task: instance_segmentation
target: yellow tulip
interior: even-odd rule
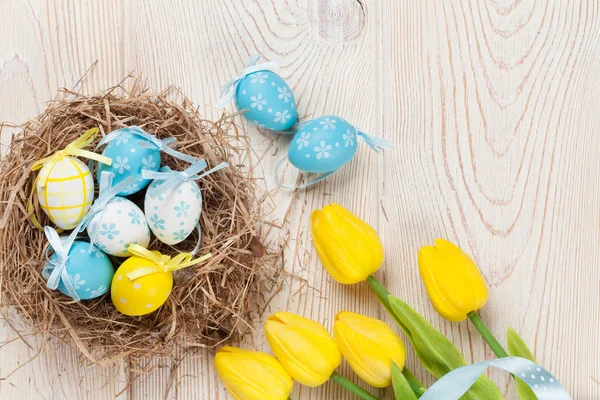
[[[217,352],[214,362],[219,377],[235,400],[263,400],[267,399],[278,400],[287,400],[292,392],[293,380],[289,374],[275,358],[265,353],[230,347],[223,347]]]
[[[363,281],[380,268],[384,258],[383,247],[376,232],[372,227],[344,208],[339,205],[333,203],[320,210],[313,211],[311,218],[311,224],[313,239],[318,255],[324,267],[335,280],[344,284],[353,284]]]
[[[401,339],[388,325],[379,320],[351,312],[342,311],[336,315],[334,325],[334,340],[351,367],[360,378],[372,386],[382,388],[391,385],[391,372],[392,362],[396,364],[402,371],[406,356],[405,348]]]
[[[420,249],[418,256],[420,273],[432,303],[437,312],[448,320],[458,322],[466,319],[469,313],[479,310],[487,301],[488,292],[485,281],[477,267],[470,257],[454,244],[442,239],[435,239],[435,246],[426,246]]]
[[[341,362],[341,354],[329,332],[320,324],[309,319],[287,312],[277,312],[269,317],[265,325],[265,331],[268,342],[273,352],[281,363],[294,379],[305,386],[314,387],[321,385],[327,381]]]

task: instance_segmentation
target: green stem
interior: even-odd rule
[[[373,275],[371,275],[365,280],[370,286],[380,302],[399,326],[400,326],[407,335],[410,335],[404,324],[392,309],[389,300],[390,293],[387,290]],[[426,389],[409,370],[405,367],[402,372],[418,399],[422,394],[425,393]]]
[[[371,275],[365,280],[371,287],[380,302],[399,326],[400,326],[407,335],[409,334],[405,326],[400,319],[392,309],[389,300],[390,293],[387,290],[373,275]]]
[[[349,380],[336,372],[331,375],[330,379],[351,392],[355,394],[361,398],[367,400],[380,400],[380,399],[372,395]]]
[[[474,311],[467,314],[468,317],[490,347],[497,357],[501,358],[508,357],[507,353],[502,346],[487,327],[476,312]]]
[[[417,398],[419,398],[425,393],[426,389],[411,372],[408,368],[404,367],[402,371],[402,373],[411,387]]]

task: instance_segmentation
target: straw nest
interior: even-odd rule
[[[275,281],[281,253],[281,244],[264,244],[270,224],[263,222],[260,206],[267,195],[253,180],[247,140],[226,117],[214,122],[202,119],[189,100],[172,87],[160,93],[150,93],[139,80],[129,77],[129,91],[123,84],[97,95],[84,95],[63,89],[44,113],[22,125],[22,132],[13,137],[8,153],[0,163],[0,286],[4,318],[10,321],[18,316],[37,333],[75,344],[87,358],[96,363],[110,362],[126,356],[137,357],[174,355],[177,346],[203,347],[216,345],[229,338],[238,338],[249,330],[252,317],[265,301]],[[232,165],[199,181],[203,198],[203,208],[200,220],[203,232],[201,254],[212,253],[212,258],[198,265],[175,273],[175,285],[167,303],[154,313],[141,317],[128,317],[116,311],[108,294],[98,299],[76,303],[58,291],[49,290],[41,274],[47,243],[45,235],[30,222],[27,205],[36,174],[30,171],[33,162],[60,150],[90,128],[98,127],[102,136],[115,129],[135,124],[160,138],[173,137],[177,139],[177,150],[207,160],[210,168],[225,160]],[[176,250],[154,239],[149,248],[173,255]],[[186,164],[165,155],[163,161],[173,169],[183,170]],[[177,246],[178,250],[192,250],[197,239],[192,234],[188,241]],[[35,212],[42,225],[51,223],[34,201]],[[129,198],[140,206],[143,201],[143,192]],[[120,260],[112,259],[116,268]]]

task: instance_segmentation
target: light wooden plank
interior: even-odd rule
[[[386,194],[384,203],[390,223],[385,225],[385,239],[388,251],[385,278],[398,293],[464,349],[467,360],[477,361],[494,356],[469,323],[452,324],[439,318],[427,300],[419,275],[416,255],[419,247],[439,236],[449,238],[474,256],[490,287],[490,300],[481,313],[502,342],[508,325],[517,329],[531,346],[540,362],[556,374],[575,398],[598,398],[597,372],[598,362],[598,260],[598,189],[595,183],[599,170],[598,113],[591,108],[598,96],[597,6],[590,2],[447,2],[427,1],[418,3],[386,3],[381,12],[384,17],[384,54],[390,54],[384,66],[384,132],[399,132],[396,154],[386,154]],[[517,398],[506,374],[491,373],[509,398]],[[389,271],[395,264],[403,267],[401,274]]]
[[[207,1],[191,6],[184,2],[115,2],[10,2],[2,3],[0,47],[0,90],[12,94],[1,99],[0,119],[21,122],[40,112],[59,86],[74,84],[96,58],[99,62],[83,83],[85,90],[100,90],[118,81],[129,70],[145,76],[154,88],[179,85],[210,119],[220,115],[212,106],[220,86],[236,73],[251,54],[259,53],[282,62],[281,74],[293,88],[302,117],[309,118],[331,113],[344,117],[369,132],[395,140],[395,151],[378,157],[362,147],[356,160],[324,183],[300,193],[275,192],[273,218],[281,221],[291,207],[286,270],[305,280],[291,279],[267,312],[285,309],[314,318],[331,328],[332,318],[340,308],[386,317],[364,285],[346,288],[331,281],[321,269],[312,246],[308,225],[311,210],[336,200],[377,227],[386,246],[386,262],[380,274],[394,293],[408,301],[461,347],[471,362],[493,356],[468,324],[451,324],[438,318],[426,298],[416,267],[416,250],[437,236],[449,237],[472,254],[486,274],[492,296],[482,314],[502,340],[508,324],[518,329],[542,362],[559,377],[575,398],[597,398],[599,274],[600,209],[599,116],[594,107],[599,97],[598,2],[536,2],[532,0],[484,2],[362,2],[365,14],[363,34],[348,43],[334,41],[359,23],[355,0]],[[33,361],[0,384],[1,398],[108,398],[120,391],[134,374],[123,365],[113,369],[81,368],[76,352],[53,344],[48,355]],[[207,350],[181,361],[155,360],[153,373],[138,377],[124,398],[227,399],[212,369],[212,352]],[[268,188],[275,188],[271,173],[274,161],[284,152],[289,139],[257,130],[238,120],[250,136]],[[1,350],[0,377],[30,357],[31,350],[15,341]],[[317,389],[295,388],[294,399],[350,398],[338,388],[328,385]],[[267,350],[260,325],[242,345]],[[432,382],[409,349],[408,365],[428,383]],[[507,394],[513,389],[506,375],[490,374]],[[7,327],[1,327],[2,339],[12,337]],[[345,365],[342,371],[356,379]]]

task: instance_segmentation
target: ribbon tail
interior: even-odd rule
[[[165,271],[159,267],[157,266],[147,266],[149,267],[145,267],[139,268],[131,272],[126,274],[127,278],[131,281],[138,279],[138,278],[152,274],[159,273],[165,273]]]
[[[195,228],[197,232],[198,238],[195,248],[189,253],[193,256],[199,251],[201,245],[202,233],[202,229],[200,225],[200,223],[197,223]]]
[[[191,164],[192,164],[198,161],[198,159],[189,155],[186,154],[173,149],[167,145],[165,145],[161,150],[165,152],[167,154],[173,157],[187,162]]]
[[[336,168],[336,170],[320,174],[320,175],[305,183],[300,185],[288,185],[284,184],[281,178],[281,170],[284,162],[289,160],[287,153],[286,155],[279,159],[276,164],[274,170],[274,176],[276,184],[280,187],[287,190],[293,190],[305,188],[321,181],[338,171]]]
[[[71,151],[68,153],[74,156],[79,156],[105,164],[109,166],[112,165],[112,159],[109,157],[86,150],[80,149],[75,149]]]
[[[79,302],[81,300],[75,289],[73,282],[71,278],[68,274],[65,267],[63,271],[62,270],[61,279],[70,297],[72,297],[75,302]]]
[[[226,162],[222,162],[210,170],[203,173],[194,179],[199,179],[218,171],[225,168],[229,166],[230,165]]]
[[[379,152],[382,150],[393,150],[393,144],[389,141],[382,138],[378,138],[367,134],[357,129],[358,136],[362,138],[374,151]]]
[[[225,85],[222,91],[220,99],[214,104],[214,107],[221,109],[225,107],[230,104],[234,97],[237,87],[237,79]]]

